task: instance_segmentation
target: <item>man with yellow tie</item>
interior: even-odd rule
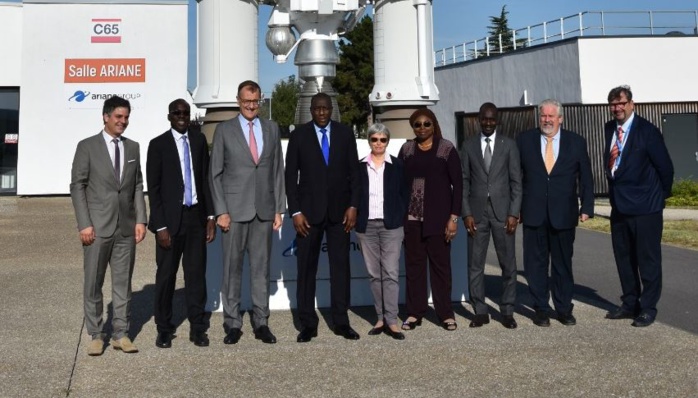
[[[538,105],[539,127],[519,134],[517,141],[521,158],[523,193],[520,221],[523,225],[524,268],[535,312],[533,323],[543,327],[550,326],[550,309],[549,299],[551,293],[558,320],[564,325],[571,326],[577,323],[572,313],[573,307],[572,300],[574,284],[572,269],[572,258],[576,227],[579,221],[583,222],[593,215],[593,181],[591,167],[585,139],[572,131],[561,129],[563,118],[563,107],[557,100],[547,99]]]

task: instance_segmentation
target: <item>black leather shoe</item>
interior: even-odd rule
[[[481,327],[486,324],[489,324],[490,320],[488,314],[476,314],[473,319],[470,323],[468,327],[473,328]]]
[[[368,333],[368,335],[375,336],[375,335],[379,335],[382,333],[383,333],[385,326],[381,326],[379,327],[375,327],[371,329]]]
[[[352,340],[357,340],[360,338],[359,334],[355,331],[348,325],[339,325],[341,326],[336,326],[334,329],[334,334],[337,335],[344,337],[345,339]]]
[[[571,311],[570,313],[562,314],[558,314],[558,319],[560,323],[566,326],[571,326],[576,325],[576,318],[572,315]]]
[[[645,327],[650,325],[654,322],[655,318],[652,316],[646,313],[642,313],[637,317],[635,318],[632,324],[632,326],[637,327]]]
[[[156,344],[157,347],[162,348],[171,348],[172,333],[168,332],[158,332],[155,344]]]
[[[194,343],[194,345],[201,347],[205,347],[209,346],[209,339],[206,333],[202,331],[198,331],[194,332],[191,332],[189,337],[190,341]]]
[[[317,337],[317,328],[305,327],[304,327],[298,335],[297,338],[297,342],[301,343],[306,342],[310,342],[312,338]]]
[[[224,339],[224,344],[230,345],[231,344],[237,344],[240,339],[243,333],[239,328],[233,328],[229,330]]]
[[[615,310],[607,312],[605,316],[606,319],[618,320],[619,319],[633,319],[635,315],[631,312],[621,307]]]
[[[384,326],[383,329],[384,333],[396,340],[403,340],[405,339],[405,335],[401,332],[396,332],[392,330],[387,326]]]
[[[505,328],[510,329],[516,329],[518,325],[513,316],[514,315],[503,315],[502,318],[502,324]]]
[[[269,344],[275,344],[277,341],[275,336],[273,335],[268,326],[264,325],[257,328],[254,332],[256,339],[260,340],[264,343]]]
[[[549,327],[550,325],[550,320],[547,311],[539,310],[537,310],[533,319],[533,323],[538,326],[543,327]]]

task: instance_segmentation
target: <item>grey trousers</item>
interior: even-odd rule
[[[515,255],[515,234],[506,234],[505,223],[499,221],[495,218],[491,203],[488,203],[482,218],[476,221],[477,230],[475,237],[468,236],[468,250],[469,256],[468,267],[470,299],[476,314],[481,315],[488,314],[488,308],[485,302],[485,290],[484,271],[490,236],[493,238],[495,249],[502,272],[502,293],[500,305],[500,311],[502,315],[513,315],[516,296],[517,269]]]
[[[111,268],[113,315],[112,322],[112,338],[119,339],[128,335],[130,319],[131,281],[135,259],[135,236],[123,236],[117,231],[113,236],[107,238],[97,237],[92,245],[83,246],[84,256],[84,305],[85,323],[87,331],[93,338],[102,337],[103,331],[103,296],[102,289],[106,272],[107,266]]]
[[[224,315],[224,329],[227,334],[231,328],[242,328],[242,317],[240,313],[241,287],[244,255],[248,252],[251,282],[252,324],[253,328],[267,325],[269,314],[269,286],[270,258],[272,239],[272,221],[263,221],[256,217],[250,222],[232,222],[229,231],[223,234],[223,273],[222,296]]]
[[[382,220],[369,220],[367,226],[366,233],[356,233],[361,245],[361,249],[370,279],[370,286],[374,299],[375,308],[379,322],[384,319],[387,325],[397,325],[399,285],[398,281],[399,273],[399,261],[404,234],[403,227],[390,230],[386,229]]]

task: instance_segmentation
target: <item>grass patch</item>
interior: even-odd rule
[[[672,196],[666,200],[667,206],[688,207],[698,206],[698,181],[682,179],[674,181],[672,188]]]
[[[698,220],[665,220],[662,241],[662,243],[690,249],[698,250]],[[580,227],[587,229],[601,232],[610,233],[610,219],[598,215],[593,218],[579,224]]]

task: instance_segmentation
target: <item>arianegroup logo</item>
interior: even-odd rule
[[[91,39],[91,43],[121,43],[121,18],[92,18],[91,23],[92,32]]]
[[[282,257],[292,257],[297,255],[297,251],[298,249],[296,239],[293,239],[290,246],[282,251]],[[349,247],[350,252],[360,252],[361,248],[360,243],[351,241],[350,240]],[[321,252],[326,253],[328,250],[326,241],[321,244]]]
[[[291,243],[290,247],[289,247],[283,251],[282,255],[285,257],[291,257],[296,255],[297,250],[297,246],[296,239],[293,239],[292,243]]]
[[[68,99],[68,101],[83,102],[90,95],[90,91],[86,91],[78,90]]]
[[[143,106],[144,102],[144,95],[140,90],[136,89],[108,90],[104,86],[92,85],[87,85],[91,87],[79,87],[78,89],[66,87],[65,93],[65,97],[67,101],[67,107],[70,109],[101,109],[104,100],[116,95],[126,99],[130,101],[132,108],[137,108]]]

